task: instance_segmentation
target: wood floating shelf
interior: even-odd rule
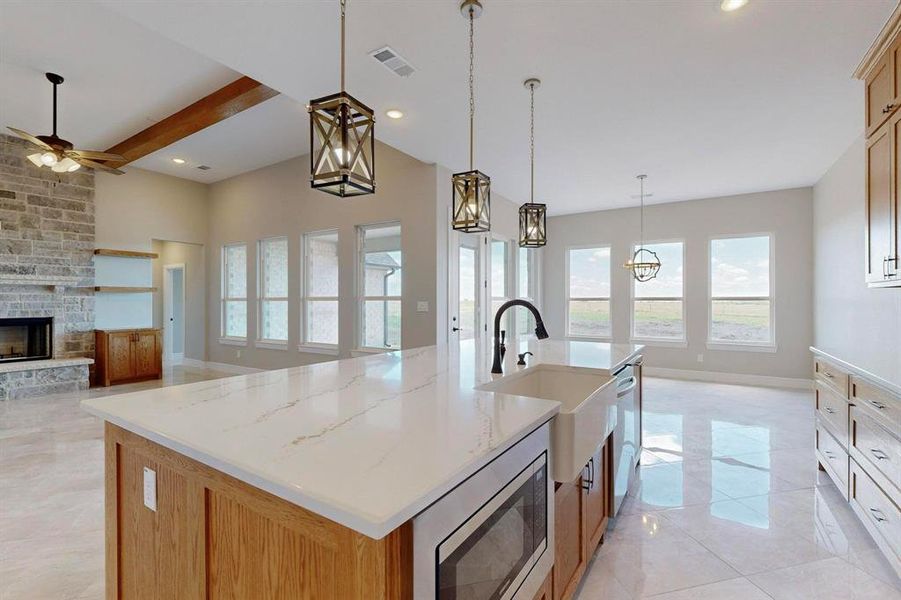
[[[156,287],[136,287],[114,286],[95,286],[93,291],[104,293],[139,293],[156,292],[158,288]]]
[[[129,258],[143,258],[156,259],[159,257],[158,253],[126,250],[104,249],[94,249],[94,255],[101,256],[105,256]]]

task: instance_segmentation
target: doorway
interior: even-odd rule
[[[171,364],[177,364],[182,362],[184,358],[185,336],[185,264],[170,264],[163,267],[163,289],[164,361]]]
[[[487,282],[485,278],[487,255],[486,248],[487,236],[478,234],[468,234],[453,232],[450,237],[449,304],[451,321],[450,326],[450,339],[467,340],[478,337],[486,330],[485,325],[487,321],[485,313],[486,307]]]

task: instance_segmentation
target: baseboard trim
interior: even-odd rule
[[[780,377],[709,371],[701,371],[644,366],[642,370],[643,374],[652,377],[657,377],[686,380],[745,385],[797,389],[813,389],[813,381],[809,379]]]
[[[190,358],[184,358],[181,364],[185,366],[189,366],[199,368],[205,368],[229,373],[242,374],[250,374],[264,371],[265,369],[254,368],[250,367],[225,363],[206,361]]]

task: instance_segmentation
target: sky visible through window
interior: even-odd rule
[[[610,247],[603,248],[571,249],[569,270],[570,282],[570,298],[589,297],[610,297]]]
[[[769,296],[769,236],[717,239],[711,242],[712,293],[713,297],[754,297]]]

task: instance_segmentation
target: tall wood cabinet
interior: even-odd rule
[[[95,381],[96,385],[109,386],[114,384],[162,378],[162,339],[161,330],[150,328],[141,329],[95,330]]]
[[[854,76],[865,81],[865,107],[867,140],[865,246],[865,279],[870,287],[888,287],[901,286],[901,176],[901,92],[901,6],[895,11],[870,49]]]

